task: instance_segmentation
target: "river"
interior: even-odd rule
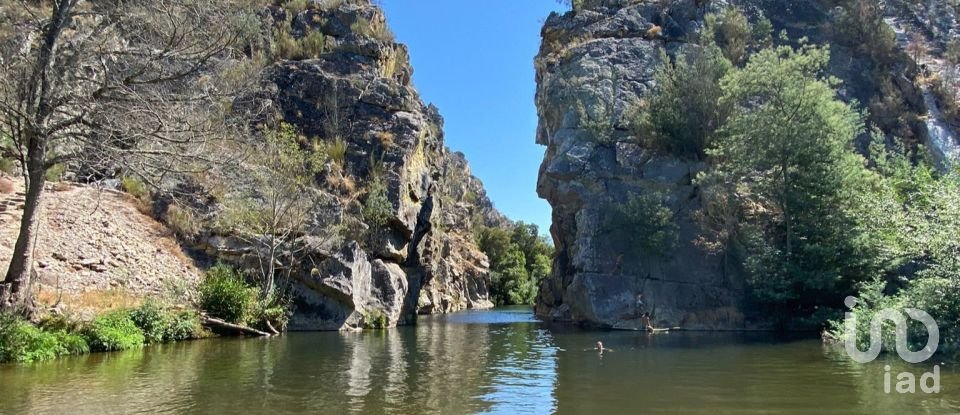
[[[417,325],[380,332],[352,333],[293,333],[277,339],[217,339],[151,347],[138,351],[91,355],[38,364],[0,366],[0,414],[288,414],[311,413],[340,414],[639,414],[918,414],[960,413],[960,375],[945,364],[940,371],[942,391],[937,395],[884,393],[884,365],[892,366],[894,386],[897,372],[909,371],[919,378],[933,363],[909,366],[892,357],[866,365],[853,364],[841,351],[823,347],[817,339],[779,339],[759,334],[675,333],[650,335],[636,332],[589,331],[546,325],[535,320],[528,309],[518,308],[422,317]],[[599,340],[614,350],[601,354],[585,350]]]

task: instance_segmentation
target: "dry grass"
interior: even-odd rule
[[[200,232],[202,225],[197,218],[189,208],[185,208],[172,203],[167,209],[165,217],[167,224],[176,234],[182,238],[189,239],[194,237]]]
[[[45,310],[58,304],[67,313],[82,316],[89,316],[111,310],[117,309],[134,308],[140,304],[141,299],[123,289],[113,289],[102,291],[90,291],[78,293],[61,293],[54,289],[42,289],[37,293],[36,300]]]
[[[373,134],[375,139],[379,141],[383,147],[388,148],[395,146],[395,136],[392,132],[384,131],[378,131]]]
[[[347,174],[340,175],[338,174],[327,174],[326,180],[328,187],[339,191],[347,195],[353,195],[357,193],[357,186],[353,177]]]
[[[659,26],[655,25],[651,27],[651,28],[647,30],[645,35],[647,39],[656,39],[660,37],[662,33],[662,28]]]

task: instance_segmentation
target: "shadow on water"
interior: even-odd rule
[[[491,413],[495,414],[668,413],[697,414],[807,413],[832,414],[955,413],[960,411],[960,376],[949,367],[941,367],[941,394],[884,394],[884,366],[889,364],[894,375],[907,370],[919,378],[933,364],[909,366],[890,358],[863,366],[852,362],[841,352],[806,338],[777,338],[763,334],[597,332],[545,325],[534,319],[528,309],[519,308],[423,317],[416,326],[371,333],[298,333],[271,340],[222,339],[152,347],[142,351],[86,356],[42,364],[0,366],[0,414],[212,413],[451,414]],[[598,339],[614,351],[601,354],[588,350]]]

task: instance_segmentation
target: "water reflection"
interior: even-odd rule
[[[679,333],[658,335],[630,332],[592,332],[547,326],[534,321],[526,309],[426,317],[417,326],[375,333],[330,333],[296,334],[273,340],[217,340],[161,346],[135,352],[94,355],[35,365],[0,367],[0,414],[258,413],[405,414],[502,414],[665,413],[700,414],[821,413],[825,414],[960,413],[960,376],[948,365],[941,369],[943,391],[938,395],[884,394],[883,387],[884,365],[890,364],[893,372],[910,371],[918,377],[930,367],[905,365],[894,358],[869,365],[856,365],[835,349],[822,347],[814,340],[772,339],[766,336]],[[615,351],[602,354],[583,351],[599,340]]]

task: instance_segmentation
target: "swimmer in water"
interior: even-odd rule
[[[591,349],[584,349],[584,351],[596,351],[600,353],[602,353],[606,351],[613,351],[613,349],[605,348],[602,342],[601,341],[597,341],[595,347]]]

